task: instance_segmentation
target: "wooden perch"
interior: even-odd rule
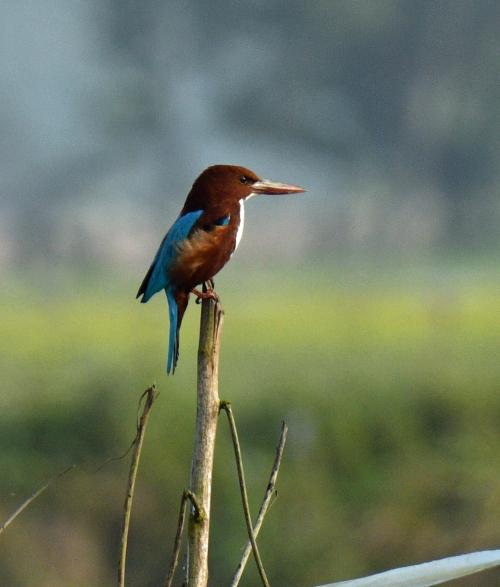
[[[223,312],[219,303],[211,299],[204,299],[202,303],[198,357],[197,408],[195,438],[191,470],[190,490],[194,495],[202,515],[197,515],[191,507],[188,526],[188,587],[206,587],[208,582],[208,554],[212,476],[215,442],[219,409],[218,380],[218,368],[221,330],[223,319]]]
[[[179,559],[186,512],[189,503],[188,544],[183,587],[208,587],[208,559],[212,476],[218,416],[221,409],[227,413],[234,449],[243,507],[250,542],[246,549],[231,584],[235,586],[239,583],[251,550],[253,552],[262,583],[265,587],[269,587],[269,582],[266,575],[255,539],[260,529],[275,492],[275,485],[286,439],[287,427],[283,422],[274,464],[255,528],[252,524],[248,501],[241,453],[235,421],[229,402],[219,400],[218,387],[218,369],[223,312],[218,301],[206,298],[202,302],[198,356],[197,404],[195,438],[191,469],[190,489],[184,491],[182,495],[172,557],[164,586],[171,587],[173,582]]]

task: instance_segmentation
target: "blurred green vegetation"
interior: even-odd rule
[[[287,268],[237,273],[230,267],[217,282],[225,310],[220,379],[220,396],[232,402],[239,428],[254,513],[264,493],[282,418],[291,428],[278,484],[279,496],[269,513],[259,541],[272,585],[315,585],[395,566],[500,544],[500,502],[500,278],[489,262],[447,262],[400,266],[387,270],[371,264],[311,266],[300,271]],[[49,277],[34,273],[5,278],[5,293],[0,301],[0,361],[2,392],[0,396],[0,517],[1,521],[39,485],[71,463],[79,467],[51,487],[8,530],[0,539],[0,584],[15,587],[102,587],[113,584],[128,460],[113,462],[96,472],[103,459],[123,452],[134,436],[137,403],[141,392],[155,380],[160,390],[146,437],[131,528],[129,585],[158,586],[168,565],[181,490],[188,484],[195,404],[195,372],[198,308],[192,303],[182,329],[180,365],[174,378],[164,375],[168,327],[165,301],[159,295],[145,307],[133,300],[136,283],[122,277],[95,274],[75,281],[68,273]],[[227,584],[246,540],[227,422],[220,420],[213,497],[211,585]],[[499,575],[487,574],[463,585],[497,585]],[[242,586],[259,584],[252,560]]]

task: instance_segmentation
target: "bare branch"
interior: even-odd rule
[[[142,402],[144,403],[143,411],[137,422],[137,434],[133,444],[134,448],[129,473],[126,496],[124,501],[122,522],[120,555],[118,567],[118,587],[125,587],[125,574],[128,538],[132,505],[138,468],[146,428],[152,406],[158,394],[154,384],[144,392],[141,396],[139,404],[139,409]]]
[[[234,449],[238,474],[241,495],[245,519],[247,527],[248,533],[256,563],[262,582],[265,587],[269,587],[269,582],[267,578],[256,542],[251,518],[247,493],[244,474],[242,458],[234,416],[229,402],[223,400],[220,404],[220,408],[226,412],[229,422]]]
[[[275,488],[281,462],[286,441],[288,429],[284,421],[282,423],[279,441],[276,449],[276,453],[269,480],[264,497],[263,501],[261,505],[256,523],[253,529],[254,536],[257,538],[266,514],[276,493]],[[246,546],[239,564],[232,580],[230,587],[237,587],[243,574],[245,566],[252,551],[252,543],[249,541]]]

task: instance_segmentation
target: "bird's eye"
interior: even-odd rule
[[[245,176],[241,176],[240,178],[240,182],[243,184],[247,184],[251,182],[250,181],[249,178]]]

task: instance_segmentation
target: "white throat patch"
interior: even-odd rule
[[[244,224],[245,211],[244,208],[244,201],[243,199],[239,201],[240,207],[240,219],[238,228],[236,236],[236,242],[234,251],[236,251],[241,240],[243,234]]]

